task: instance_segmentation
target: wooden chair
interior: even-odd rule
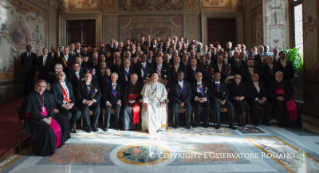
[[[228,112],[227,108],[225,107],[220,107],[220,113],[224,113],[223,114]],[[216,117],[213,113],[214,119],[213,117],[214,124],[215,126],[216,122]],[[233,118],[233,123],[235,119],[235,108],[233,114],[234,115]]]
[[[19,107],[15,107],[15,109],[17,113],[19,128],[19,151],[18,149],[19,153],[21,151],[22,135],[24,133],[28,134],[27,133],[26,128],[25,129],[24,123],[21,122],[24,121],[25,117],[24,112],[22,112],[21,107],[22,106],[17,106]]]
[[[168,116],[169,114],[168,109],[169,99],[167,99],[165,100],[166,106],[166,129],[168,126]],[[168,81],[165,79],[159,78],[158,81],[159,82],[161,83],[166,87]],[[149,79],[143,80],[143,84],[145,84],[149,82],[151,82],[151,78],[147,78]],[[143,99],[140,99],[139,101],[141,104],[141,108],[140,112],[142,112],[143,106]]]

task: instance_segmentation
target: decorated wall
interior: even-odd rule
[[[276,47],[280,49],[289,47],[289,19],[288,4],[288,0],[264,0],[263,3],[264,33],[264,44],[269,45],[270,49],[276,48]]]
[[[0,59],[0,106],[17,98],[22,95],[22,75],[20,69],[20,54],[26,50],[25,48],[27,44],[32,44],[32,52],[39,54],[42,52],[42,48],[48,46],[49,43],[54,44],[56,43],[56,14],[52,7],[53,14],[49,12],[46,8],[51,5],[49,0],[32,1],[12,0],[4,0],[0,2],[0,48],[1,52]]]

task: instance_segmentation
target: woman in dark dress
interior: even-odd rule
[[[248,104],[246,101],[246,89],[245,84],[241,82],[241,76],[237,74],[235,77],[235,82],[231,83],[233,84],[228,85],[229,91],[229,99],[233,105],[236,110],[236,114],[238,115],[239,119],[238,127],[245,127],[246,123],[245,122],[245,118],[249,109]]]
[[[25,112],[25,119],[24,123],[28,134],[32,140],[32,149],[34,154],[44,156],[49,156],[55,153],[55,149],[56,149],[62,145],[64,145],[64,139],[62,131],[60,126],[58,122],[53,118],[54,114],[54,106],[49,94],[45,92],[47,84],[44,80],[38,80],[35,85],[35,91],[30,93],[25,99],[22,105],[22,111]]]

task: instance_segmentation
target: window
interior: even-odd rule
[[[293,42],[293,46],[297,48],[299,48],[299,52],[302,53],[303,53],[303,19],[302,0],[294,0],[293,4],[292,5],[293,9],[292,10],[293,13],[292,18],[293,33],[294,35]]]

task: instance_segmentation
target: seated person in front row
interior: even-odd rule
[[[276,80],[270,82],[269,86],[269,90],[270,96],[277,108],[280,124],[278,125],[282,126],[301,127],[302,127],[302,123],[300,114],[298,110],[298,108],[292,96],[293,90],[291,83],[289,81],[283,80],[284,76],[284,75],[281,71],[277,71],[275,75]]]
[[[165,103],[164,103],[167,98],[167,93],[166,89],[164,85],[158,82],[159,77],[157,73],[153,73],[151,77],[152,78],[151,82],[148,83],[144,85],[141,94],[143,98],[142,120],[142,130],[147,130],[149,134],[150,133],[154,133],[166,129],[162,126],[166,126],[166,108]]]
[[[35,91],[30,93],[25,99],[22,105],[21,110],[25,113],[25,117],[24,124],[28,134],[32,140],[31,146],[34,154],[44,156],[49,156],[55,153],[55,149],[56,149],[62,145],[64,145],[64,138],[62,134],[61,128],[57,121],[53,118],[53,112],[54,110],[52,102],[50,99],[50,94],[44,92],[46,88],[47,84],[44,80],[38,80],[35,85]]]
[[[104,90],[103,94],[103,98],[105,102],[105,106],[106,126],[105,131],[109,131],[111,113],[111,109],[114,108],[115,124],[115,130],[120,130],[119,123],[119,116],[121,108],[122,103],[121,105],[122,85],[116,81],[118,81],[118,74],[116,73],[112,73],[111,76],[111,83],[107,84],[105,88],[103,88]]]
[[[264,107],[265,113],[264,111],[264,116],[262,122],[262,124],[269,126],[269,117],[272,110],[272,106],[270,104],[267,100],[267,92],[265,87],[263,83],[262,82],[258,82],[259,80],[259,75],[256,73],[254,73],[251,78],[252,80],[253,81],[246,84],[247,89],[248,101],[252,107],[253,111],[253,115],[255,120],[254,125],[257,126],[259,125],[260,118],[259,109],[260,106]]]
[[[177,80],[172,84],[171,91],[171,101],[173,109],[173,113],[175,117],[175,128],[179,128],[179,110],[180,108],[184,108],[185,110],[185,124],[187,129],[190,129],[189,121],[191,113],[192,108],[190,102],[190,100],[192,96],[191,87],[190,83],[184,80],[184,73],[183,71],[179,71],[177,74]],[[180,58],[176,56],[174,59],[175,61],[175,58]]]
[[[221,106],[225,106],[227,109],[228,118],[229,122],[229,128],[236,130],[236,128],[233,123],[233,117],[234,115],[233,106],[229,100],[228,101],[229,94],[227,85],[224,81],[220,81],[221,76],[219,72],[216,72],[215,75],[215,83],[212,83],[212,85],[210,87],[211,92],[212,90],[211,99],[212,97],[211,102],[213,108],[214,116],[216,116],[217,121],[217,125],[216,128],[219,129],[220,127],[220,108]]]
[[[72,133],[76,133],[74,126],[81,115],[81,111],[77,108],[74,105],[75,101],[75,97],[71,83],[65,81],[66,76],[64,72],[62,71],[57,74],[57,77],[58,81],[53,83],[51,87],[51,92],[54,96],[55,100],[55,102],[60,112],[62,112],[67,115],[68,120],[70,125],[70,132]]]
[[[239,121],[238,124],[239,127],[245,127],[246,124],[245,121],[246,116],[249,110],[249,108],[248,104],[246,100],[247,95],[246,88],[245,84],[241,82],[241,77],[238,73],[235,77],[235,82],[231,83],[233,84],[228,85],[229,93],[229,99],[235,108],[237,115],[239,116],[238,121]]]
[[[143,87],[143,85],[139,83],[137,83],[138,79],[138,77],[136,73],[132,73],[130,77],[131,78],[130,82],[125,85],[123,89],[123,95],[122,99],[123,103],[123,111],[124,115],[123,120],[123,128],[124,130],[133,129],[139,129],[141,128],[140,115],[140,105],[139,100],[142,98],[140,93]]]
[[[95,132],[99,131],[98,130],[96,125],[100,114],[100,104],[99,102],[101,98],[102,94],[102,93],[98,85],[98,84],[93,81],[92,80],[92,76],[89,72],[84,75],[84,81],[81,81],[81,82],[77,90],[77,99],[82,103],[81,106],[81,110],[85,119],[86,119],[89,134],[93,130]],[[93,121],[91,124],[90,115],[90,108],[93,112]]]
[[[198,127],[200,123],[201,109],[202,105],[204,108],[204,127],[207,128],[208,126],[208,117],[210,114],[211,108],[209,103],[209,99],[211,94],[211,91],[210,91],[207,83],[202,80],[203,76],[201,72],[197,72],[195,77],[196,77],[197,82],[191,84],[192,92],[192,96],[193,105],[195,108],[195,115],[196,123],[194,127],[195,128],[197,128]]]

